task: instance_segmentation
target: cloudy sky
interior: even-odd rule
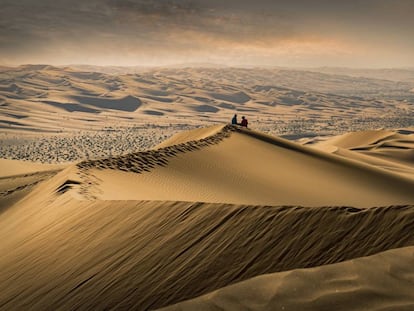
[[[0,64],[11,65],[26,63],[116,65],[165,65],[187,63],[211,63],[241,66],[294,66],[298,67],[337,66],[360,67],[414,67],[414,0],[227,0],[0,0]]]

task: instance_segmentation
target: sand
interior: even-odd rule
[[[2,239],[0,264],[2,268],[0,300],[4,309],[23,309],[29,306],[35,309],[135,309],[144,310],[158,308],[213,291],[225,286],[263,274],[302,268],[315,267],[373,254],[390,249],[413,245],[413,206],[369,209],[280,207],[174,202],[99,201],[93,202],[85,201],[74,203],[67,193],[55,198],[53,203],[46,204],[33,197],[2,214],[0,235],[16,232],[7,239]],[[363,302],[372,296],[358,298]],[[410,273],[409,269],[399,273]]]
[[[163,308],[179,310],[410,310],[414,308],[413,270],[414,222],[414,138],[412,103],[413,78],[410,70],[301,70],[249,68],[118,68],[85,66],[57,67],[42,65],[0,68],[0,310],[145,310]],[[250,130],[226,125],[235,113],[248,118]]]
[[[403,153],[413,146],[411,130],[359,132],[305,145],[251,130],[228,125],[217,125],[178,134],[150,150],[94,160],[85,160],[52,170],[38,171],[3,177],[0,216],[0,309],[66,310],[119,309],[149,310],[166,307],[170,310],[332,310],[410,310],[414,304],[413,278],[414,181],[408,158]],[[19,162],[6,162],[16,166],[15,173],[24,165]],[[385,153],[388,158],[371,155]]]
[[[83,190],[98,199],[111,200],[163,200],[220,203],[276,205],[329,206],[346,206],[365,207],[396,204],[410,204],[414,199],[414,180],[361,162],[322,152],[281,139],[268,136],[252,130],[246,130],[230,126],[217,126],[210,129],[193,131],[192,139],[199,138],[193,142],[188,142],[189,137],[177,137],[172,141],[175,145],[169,148],[167,141],[159,150],[103,160],[81,162],[78,166],[85,175],[84,179],[98,180],[98,183]],[[211,134],[214,128],[217,132],[206,139],[206,134]]]
[[[330,153],[359,161],[412,178],[414,171],[414,152],[414,128],[408,128],[395,131],[386,130],[368,131],[364,131],[349,133],[335,137],[330,138],[321,142],[316,142],[310,146]]]
[[[18,175],[23,175],[40,172],[46,171],[50,171],[59,170],[65,167],[65,165],[52,165],[44,164],[29,162],[13,160],[4,159],[0,159],[0,168],[1,166],[0,178],[8,177]]]
[[[213,124],[229,122],[234,113],[246,116],[255,129],[274,135],[288,135],[305,136],[322,134],[330,135],[365,129],[382,128],[398,128],[412,125],[412,91],[414,82],[402,78],[398,81],[296,70],[249,68],[157,68],[134,71],[130,68],[110,68],[74,66],[70,67],[36,66],[25,66],[0,68],[0,133],[11,135],[57,134],[84,131],[100,131],[106,128],[129,128],[154,124],[168,126],[179,124],[208,126]]]
[[[381,253],[336,264],[313,268],[295,270],[260,276],[213,292],[195,299],[162,309],[163,311],[206,310],[412,310],[414,306],[414,276],[413,272],[414,256],[414,247],[407,247]]]
[[[66,166],[62,164],[50,165],[23,161],[0,159],[0,214],[5,209],[11,206],[29,193],[32,188],[41,182],[50,178]]]

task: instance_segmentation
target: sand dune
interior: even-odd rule
[[[373,166],[322,152],[281,139],[272,137],[250,130],[245,130],[230,126],[223,127],[219,126],[186,134],[172,139],[174,146],[168,146],[168,142],[156,150],[114,158],[83,162],[78,165],[85,181],[92,179],[100,181],[83,190],[98,198],[106,200],[162,200],[206,202],[217,203],[320,206],[328,205],[346,205],[362,207],[397,204],[409,204],[414,201],[413,180]]]
[[[333,153],[337,155],[352,159],[398,173],[414,179],[414,131],[409,129],[399,130],[400,131],[380,130],[364,131],[345,134],[311,145],[318,149]]]
[[[407,247],[345,262],[316,268],[296,270],[261,276],[219,290],[195,299],[162,309],[166,311],[205,310],[397,310],[412,310],[414,306],[414,247]]]
[[[363,129],[377,127],[404,127],[412,119],[411,110],[413,84],[406,82],[396,82],[293,70],[224,68],[161,68],[144,70],[127,68],[123,72],[115,68],[113,72],[97,67],[63,68],[44,65],[38,66],[22,66],[14,68],[0,68],[0,127],[5,132],[71,132],[75,130],[97,129],[122,124],[126,126],[150,123],[165,124],[185,122],[199,124],[229,121],[235,112],[246,115],[250,119],[255,120],[256,128],[277,134],[298,132],[298,125],[302,131],[324,132],[335,134],[359,127]]]
[[[42,164],[23,161],[0,159],[0,166],[1,170],[0,174],[0,178],[7,177],[5,176],[21,175],[44,171],[61,170],[65,165],[58,165]]]
[[[147,310],[170,306],[169,310],[367,310],[410,310],[414,308],[413,288],[414,206],[414,137],[412,105],[412,71],[386,70],[365,72],[344,70],[312,72],[308,70],[217,68],[105,68],[86,66],[60,68],[46,65],[0,67],[0,152],[2,158],[51,163],[71,162],[65,166],[48,166],[0,159],[0,310]],[[251,130],[225,125],[235,113],[247,116]],[[293,139],[307,138],[297,143],[283,139],[281,135]]]
[[[359,148],[363,146],[373,145],[381,141],[389,138],[395,135],[395,132],[391,131],[383,130],[371,130],[369,131],[365,131],[349,133],[330,139],[322,144],[327,144],[332,145],[343,148],[348,148],[350,149]]]
[[[272,310],[278,307],[298,309],[329,310],[333,308],[370,308],[376,310],[410,309],[413,305],[412,286],[414,211],[414,181],[400,162],[400,172],[387,169],[383,164],[389,160],[363,161],[368,155],[360,155],[352,146],[371,146],[370,152],[375,152],[388,138],[397,146],[410,146],[410,133],[357,133],[357,138],[348,137],[342,147],[330,146],[346,152],[342,154],[330,153],[248,129],[227,125],[218,125],[177,134],[150,150],[80,162],[59,170],[4,177],[0,182],[0,309],[68,310],[113,309],[147,310],[165,307],[191,299],[196,299],[177,306],[171,306],[171,310],[250,308],[260,310]]]
[[[414,130],[406,129],[400,131],[382,130],[374,130],[354,132],[348,133],[335,137],[323,142],[319,143],[319,145],[330,145],[353,150],[372,150],[384,147],[394,147],[402,149],[411,149],[414,142]]]
[[[413,245],[414,215],[412,206],[369,209],[343,208],[316,208],[282,207],[173,202],[97,201],[76,201],[67,191],[45,196],[44,189],[51,185],[46,181],[16,206],[9,208],[0,215],[0,304],[3,309],[20,309],[29,306],[34,309],[131,309],[146,310],[165,306],[201,295],[231,284],[263,274],[324,265],[373,254],[393,248]]]
[[[50,178],[65,167],[64,165],[49,165],[12,160],[0,159],[0,214],[7,208],[11,206],[27,195],[32,189],[34,187],[41,182]]]

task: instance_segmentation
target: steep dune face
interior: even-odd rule
[[[252,279],[214,292],[195,299],[162,309],[166,311],[176,311],[197,310],[201,311],[216,310],[253,310],[257,311],[274,310],[397,310],[412,310],[414,306],[414,247],[408,247],[382,253],[369,257],[356,259],[342,263],[309,269],[304,269],[261,276]]]
[[[98,201],[75,201],[69,192],[57,192],[51,196],[40,196],[36,192],[44,189],[42,184],[30,197],[0,215],[0,307],[6,310],[32,308],[36,310],[53,309],[69,310],[112,309],[124,309],[147,310],[174,304],[262,274],[319,266],[377,253],[388,249],[413,245],[414,215],[413,206],[366,209],[322,207],[318,208],[280,207],[174,202]],[[292,290],[297,283],[288,282]],[[344,278],[342,274],[331,278]],[[346,292],[345,286],[338,288]]]
[[[99,181],[86,190],[98,198],[106,200],[153,200],[198,201],[216,203],[285,205],[319,206],[328,205],[342,205],[362,207],[396,204],[411,204],[414,200],[414,181],[372,166],[315,150],[278,138],[272,137],[253,131],[227,126],[214,135],[206,136],[215,132],[218,128],[199,130],[177,138],[173,138],[174,146],[162,145],[167,147],[144,153],[138,153],[116,158],[85,162],[79,165],[85,176]],[[197,135],[201,140],[194,140]]]

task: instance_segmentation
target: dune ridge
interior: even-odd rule
[[[137,201],[75,201],[67,191],[48,198],[40,197],[34,191],[18,205],[8,209],[0,216],[0,267],[0,309],[31,307],[35,309],[51,308],[56,309],[115,309],[124,308],[146,310],[165,306],[204,294],[228,285],[263,274],[324,265],[373,254],[390,249],[413,245],[414,206],[397,206],[382,208],[361,209],[344,207],[327,207],[317,208],[260,206],[175,202]],[[14,229],[20,228],[13,237],[7,234]]]
[[[189,131],[186,135],[171,138],[170,142],[156,149],[124,156],[80,162],[78,167],[84,180],[82,190],[94,197],[106,200],[148,200],[197,201],[217,203],[318,206],[346,205],[360,207],[403,204],[409,204],[414,201],[414,179],[366,163],[324,152],[295,143],[251,130],[229,125]],[[90,179],[97,181],[91,184]]]
[[[257,311],[274,310],[370,310],[392,311],[412,310],[414,306],[414,247],[408,247],[381,253],[367,257],[355,259],[341,263],[308,269],[301,269],[255,277],[251,279],[176,305],[160,309],[164,311],[206,310],[253,310]]]
[[[353,132],[327,139],[327,140],[317,142],[313,141],[307,142],[314,148],[346,158],[351,159],[403,175],[404,177],[414,178],[414,130],[410,128],[393,131],[389,130],[377,130]]]
[[[11,176],[28,174],[41,172],[44,171],[55,171],[63,168],[65,165],[55,165],[26,162],[27,161],[21,161],[4,159],[0,159],[0,168],[1,166],[0,178],[7,177],[11,177]]]
[[[154,168],[156,165],[163,166],[168,163],[168,158],[175,156],[180,153],[194,151],[213,144],[218,144],[220,141],[229,136],[231,131],[235,131],[236,127],[224,126],[215,126],[208,130],[196,130],[190,131],[188,135],[182,136],[179,134],[172,139],[165,142],[157,146],[152,150],[111,158],[83,161],[76,166],[81,169],[95,168],[106,169],[114,169],[131,172],[138,173],[145,171],[149,171],[150,168]],[[206,136],[205,132],[209,133]],[[190,134],[194,132],[196,134]]]

